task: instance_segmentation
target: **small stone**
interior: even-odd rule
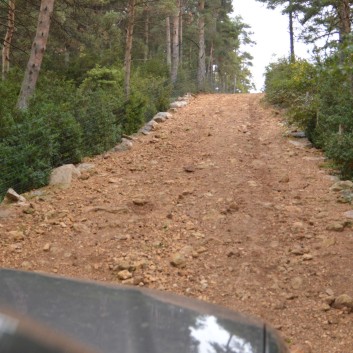
[[[240,252],[236,249],[231,249],[226,252],[227,257],[238,257],[240,256]]]
[[[282,178],[278,181],[281,183],[288,183],[290,180],[289,175],[286,175],[282,176]]]
[[[325,303],[324,303],[320,306],[320,310],[326,312],[330,310],[331,308],[331,306],[329,304]]]
[[[108,181],[108,183],[113,184],[119,184],[121,181],[121,179],[117,178],[109,178]]]
[[[326,227],[326,230],[338,232],[342,232],[343,231],[345,227],[345,223],[343,222],[334,222],[330,224]]]
[[[12,241],[16,242],[21,241],[25,239],[25,236],[23,232],[21,231],[11,231],[7,234],[9,234]]]
[[[289,300],[293,300],[299,297],[297,296],[299,295],[292,294],[294,293],[289,293],[288,295],[287,293],[286,299]]]
[[[30,206],[30,207],[23,209],[23,211],[21,211],[25,214],[32,215],[35,213],[35,209],[34,208]]]
[[[312,353],[312,351],[311,347],[307,344],[296,344],[291,347],[290,353]]]
[[[197,251],[198,254],[201,254],[206,252],[209,250],[205,247],[200,247]]]
[[[302,249],[302,248],[298,246],[299,247],[296,247],[291,250],[291,254],[299,256],[304,254],[304,249]]]
[[[88,226],[82,223],[75,223],[72,225],[72,229],[77,232],[80,233],[89,233],[89,231],[90,231]]]
[[[327,288],[325,292],[326,294],[330,296],[334,296],[334,292],[331,288]]]
[[[186,266],[186,260],[183,254],[179,253],[176,253],[172,255],[170,262],[172,266],[179,268],[185,268]]]
[[[338,296],[335,300],[332,305],[333,308],[337,309],[348,308],[353,309],[353,298],[346,294],[345,294]]]
[[[142,196],[138,196],[136,197],[132,200],[134,204],[138,206],[142,206],[146,205],[149,201]]]
[[[239,211],[239,206],[236,202],[232,202],[234,203],[229,204],[226,210],[226,212],[231,214],[235,212]]]
[[[301,222],[295,222],[292,227],[292,229],[294,233],[298,233],[304,230],[305,228],[304,224]]]
[[[187,166],[185,166],[184,169],[185,172],[190,173],[194,173],[196,170],[195,166],[191,165]]]
[[[336,297],[332,296],[328,295],[330,296],[325,296],[323,299],[324,303],[326,303],[328,305],[332,306],[333,302],[335,301],[335,298]]]
[[[28,261],[23,261],[21,264],[21,268],[27,270],[33,269],[32,268],[32,263]]]
[[[87,172],[83,172],[79,177],[80,180],[88,180],[91,176],[91,174]]]
[[[328,248],[335,245],[336,243],[336,239],[333,237],[327,237],[322,240],[322,245],[324,248]]]
[[[302,257],[303,261],[309,261],[314,259],[312,258],[314,258],[312,254],[304,254]]]
[[[46,243],[43,247],[43,251],[48,252],[49,252],[51,248],[51,244],[50,243]]]
[[[302,278],[298,277],[296,277],[291,280],[291,287],[296,290],[300,289],[303,285],[304,282]]]
[[[194,251],[193,247],[189,245],[186,246],[185,246],[180,250],[180,254],[184,255],[185,256],[190,256]]]
[[[132,273],[127,270],[123,270],[119,272],[118,273],[117,275],[119,279],[124,281],[129,279],[132,278]]]

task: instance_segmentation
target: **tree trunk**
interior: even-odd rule
[[[348,34],[350,34],[351,30],[350,13],[350,1],[348,0],[338,0],[337,6],[337,10],[339,21],[339,29],[340,39],[341,43],[344,42]]]
[[[207,76],[210,83],[212,83],[213,73],[213,57],[214,45],[212,40],[211,44],[209,58],[208,66],[207,71]]]
[[[199,3],[199,19],[198,23],[199,37],[199,43],[198,66],[198,77],[197,75],[198,90],[201,91],[205,90],[206,67],[205,43],[205,21],[204,14],[205,0],[200,0]]]
[[[148,6],[148,4],[145,8],[144,13],[145,11],[145,23],[144,36],[145,40],[144,55],[144,61],[145,63],[148,59],[149,53],[149,33],[150,15],[150,10]]]
[[[336,8],[338,16],[339,24],[338,22],[339,32],[339,40],[341,45],[345,46],[347,41],[347,37],[348,37],[351,31],[350,12],[350,0],[337,0]],[[353,75],[349,72],[347,79],[349,83],[350,88],[352,96],[353,92]],[[341,64],[343,64],[348,58],[345,52],[342,49],[340,57]],[[339,124],[338,133],[340,135],[344,133],[346,126]]]
[[[172,57],[171,50],[171,30],[170,21],[170,17],[167,17],[166,20],[166,55],[167,63],[170,73],[171,71],[171,61],[172,63],[171,55]]]
[[[290,9],[289,16],[289,24],[290,42],[290,62],[293,63],[295,62],[295,56],[294,39],[294,35],[293,18],[293,13]],[[291,0],[290,3],[291,5]]]
[[[30,57],[27,66],[22,84],[17,104],[17,107],[21,110],[26,110],[28,107],[29,98],[31,97],[35,90],[37,79],[38,79],[41,65],[44,55],[49,34],[51,18],[54,6],[54,0],[42,0],[41,3],[36,33],[32,46]]]
[[[5,35],[2,52],[2,80],[5,80],[10,68],[10,51],[12,39],[14,31],[15,15],[15,0],[9,0],[8,3],[7,27],[6,35]]]
[[[132,53],[133,35],[135,15],[135,0],[129,0],[128,5],[128,21],[126,35],[126,39],[125,56],[124,65],[125,77],[124,86],[126,98],[128,98],[130,94],[130,89],[131,69]]]
[[[179,65],[182,65],[183,57],[183,2],[182,0],[180,1],[179,12]]]
[[[173,17],[173,21],[172,42],[172,56],[171,75],[171,80],[174,85],[177,79],[179,64],[179,5],[178,8],[177,12]]]

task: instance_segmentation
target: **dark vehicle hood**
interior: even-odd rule
[[[283,353],[288,352],[274,332],[261,322],[216,306],[167,293],[138,289],[133,287],[104,285],[100,283],[80,281],[70,279],[48,276],[40,274],[2,269],[0,273],[0,307],[6,307],[70,338],[88,345],[95,351],[105,353],[272,353]]]

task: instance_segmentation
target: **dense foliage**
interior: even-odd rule
[[[298,23],[302,25],[301,36],[306,42],[316,44],[316,56],[309,62],[304,60],[282,59],[268,66],[266,74],[266,95],[269,102],[286,109],[289,121],[305,129],[310,140],[318,147],[323,149],[328,157],[333,161],[344,178],[353,178],[353,172],[353,37],[351,32],[352,10],[353,3],[348,0],[327,0],[323,1],[289,0],[257,0],[265,3],[272,8],[281,7],[283,12],[295,13]]]
[[[28,71],[28,53],[36,47],[31,45],[37,29],[38,14],[42,13],[45,3],[52,0],[41,0],[41,4],[22,0],[7,0],[0,3],[4,20],[8,14],[8,22],[0,24],[3,51],[2,78],[0,85],[0,198],[10,186],[21,192],[46,184],[51,168],[67,163],[77,163],[85,156],[91,156],[110,149],[119,142],[123,133],[130,134],[135,132],[157,112],[167,110],[171,99],[186,92],[195,92],[199,90],[230,92],[246,92],[252,87],[250,74],[251,56],[241,50],[241,44],[251,44],[247,27],[240,18],[231,18],[232,6],[230,0],[204,1],[202,8],[199,1],[185,0],[167,0],[136,2],[127,0],[117,1],[65,1],[55,0],[51,23],[41,22],[50,33],[45,53],[41,50],[40,74],[34,92],[28,93],[28,104],[24,109],[17,104],[24,73]],[[172,39],[177,39],[177,68],[168,57],[168,48],[175,51],[167,35],[168,31]],[[200,60],[204,60],[203,82],[201,87],[198,75]],[[171,77],[172,65],[177,72],[175,82]],[[200,59],[200,45],[204,45],[205,56]],[[178,23],[177,38],[173,25],[173,18],[175,27]],[[127,43],[130,35],[132,44],[130,48]]]
[[[286,109],[288,120],[305,130],[309,138],[315,146],[323,149],[328,157],[335,162],[343,177],[353,178],[353,121],[352,117],[353,107],[352,80],[346,73],[347,67],[342,62],[338,53],[321,62],[310,63],[304,60],[297,60],[294,64],[284,59],[270,65],[267,69],[265,86],[267,99],[270,103]]]

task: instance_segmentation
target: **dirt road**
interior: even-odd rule
[[[338,193],[329,189],[334,182],[326,170],[319,167],[323,161],[320,152],[303,146],[300,141],[285,137],[280,115],[261,104],[262,95],[203,95],[192,100],[188,106],[180,109],[148,136],[139,136],[130,151],[109,153],[88,161],[95,164],[94,172],[74,181],[70,189],[41,191],[34,195],[29,207],[11,207],[11,214],[0,211],[0,266],[41,271],[117,283],[122,282],[165,290],[209,301],[261,317],[277,328],[292,348],[297,344],[305,345],[295,352],[332,353],[351,353],[353,349],[353,315],[348,308],[334,309],[330,305],[333,299],[343,294],[353,296],[353,232],[343,213],[351,209],[350,205],[337,202]]]

